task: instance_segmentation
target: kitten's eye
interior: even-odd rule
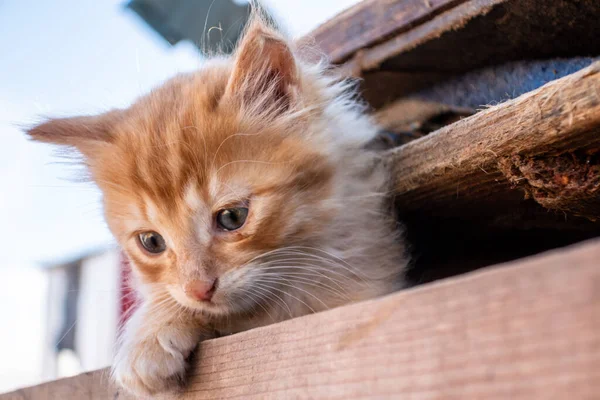
[[[160,254],[166,250],[166,244],[163,237],[156,232],[150,231],[148,232],[143,232],[138,235],[139,242],[145,250],[153,254]]]
[[[248,213],[248,207],[239,207],[237,208],[231,208],[222,210],[218,212],[216,219],[218,226],[222,229],[227,231],[231,231],[236,230],[243,226],[246,220]]]

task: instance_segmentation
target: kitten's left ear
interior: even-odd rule
[[[42,142],[72,147],[76,149],[89,159],[94,156],[97,151],[111,142],[114,138],[113,133],[114,126],[120,115],[120,111],[112,111],[107,113],[95,116],[81,116],[75,117],[50,119],[45,122],[27,130],[27,134],[34,140]]]
[[[258,101],[268,108],[273,106],[287,108],[298,100],[300,80],[298,69],[294,55],[286,39],[259,20],[254,20],[245,34],[235,54],[234,68],[226,89],[226,94],[233,96],[241,96],[244,101],[249,102]]]

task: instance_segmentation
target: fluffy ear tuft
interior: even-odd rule
[[[26,131],[29,136],[34,140],[42,142],[74,147],[88,157],[99,145],[110,143],[113,139],[113,128],[120,115],[119,111],[112,111],[107,113],[95,116],[83,116],[64,118],[50,119]]]
[[[244,35],[235,54],[234,68],[226,89],[226,94],[233,96],[241,96],[244,101],[263,103],[263,107],[288,108],[297,100],[299,90],[300,78],[298,69],[293,52],[288,43],[279,33],[269,27],[259,18],[255,18],[250,24],[248,29]]]

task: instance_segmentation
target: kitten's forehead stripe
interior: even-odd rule
[[[208,182],[208,190],[210,198],[213,199],[217,198],[219,193],[219,181],[218,177],[216,173],[212,173]]]
[[[199,208],[202,203],[200,196],[199,191],[197,187],[193,181],[189,181],[185,187],[184,194],[184,198],[185,202],[190,209],[190,210],[195,211]]]
[[[158,226],[160,224],[159,220],[159,216],[160,214],[158,208],[154,203],[149,197],[145,197],[144,200],[144,204],[148,220],[154,225]]]
[[[211,242],[213,227],[212,215],[206,207],[202,207],[197,213],[195,218],[194,229],[195,237],[198,241],[201,246],[208,246]]]

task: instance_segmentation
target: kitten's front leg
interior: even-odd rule
[[[141,306],[127,323],[121,339],[120,345],[113,365],[112,374],[117,383],[135,395],[147,397],[162,392],[177,389],[184,380],[187,364],[186,360],[199,341],[208,337],[199,318],[188,311],[176,306],[168,300],[166,304],[155,300]]]

